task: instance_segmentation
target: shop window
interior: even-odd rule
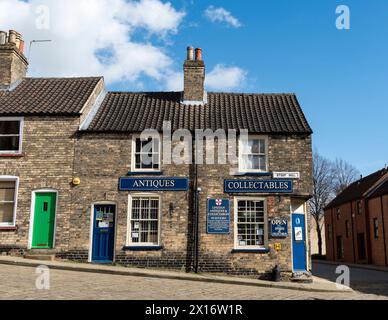
[[[268,171],[268,154],[267,150],[268,146],[267,138],[258,136],[249,136],[248,139],[240,139],[239,144],[239,172],[264,172]]]
[[[378,219],[376,218],[374,218],[373,221],[374,234],[374,238],[377,239],[379,238],[379,228]]]
[[[17,186],[18,182],[17,178],[0,177],[0,227],[15,226],[16,205],[17,193]]]
[[[132,157],[132,171],[160,171],[160,141],[159,137],[151,137],[144,139],[140,138],[140,136],[134,136],[133,140]]]
[[[159,228],[160,206],[160,200],[159,196],[147,196],[137,195],[135,196],[129,196],[129,224],[128,245],[156,246],[159,245]]]
[[[267,221],[265,204],[265,200],[261,199],[243,199],[237,198],[235,202],[235,218],[236,226],[235,230],[236,234],[236,249],[251,249],[267,247]]]
[[[23,123],[22,119],[16,118],[0,118],[0,154],[2,153],[4,154],[21,153],[22,137],[22,123]]]

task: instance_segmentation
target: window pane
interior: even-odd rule
[[[131,229],[131,238],[133,243],[137,243],[158,244],[158,237],[159,199],[152,197],[142,197],[140,198],[133,198],[132,201]],[[142,220],[135,219],[139,217]],[[140,206],[137,212],[136,210]]]
[[[237,213],[238,217],[237,226],[237,230],[238,246],[242,247],[251,246],[261,246],[265,245],[264,240],[265,240],[264,207],[264,201],[242,200],[238,202],[238,211]]]
[[[12,224],[13,222],[13,214],[14,204],[12,203],[0,203],[0,223],[7,223]]]
[[[15,186],[15,182],[13,181],[0,181],[0,202],[5,201],[14,201]]]
[[[137,153],[141,151],[141,142],[139,138],[136,139],[135,148],[135,152]]]
[[[241,164],[240,162],[240,164],[241,168],[245,170],[258,170],[265,171],[266,169],[266,161],[265,156],[253,155],[244,155],[240,157]]]
[[[18,151],[19,149],[19,136],[0,136],[0,151]]]
[[[0,135],[5,134],[14,134],[18,135],[19,133],[19,129],[20,125],[18,124],[21,122],[17,121],[0,121]]]

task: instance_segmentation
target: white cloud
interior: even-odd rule
[[[36,76],[77,76],[104,75],[108,83],[123,81],[130,81],[134,82],[143,74],[157,80],[164,79],[172,70],[172,60],[164,50],[163,43],[157,46],[145,40],[139,41],[133,39],[137,31],[143,30],[149,35],[155,35],[162,38],[169,34],[176,33],[185,13],[177,10],[170,3],[166,3],[159,0],[142,0],[138,1],[118,0],[68,0],[64,1],[50,0],[31,0],[27,2],[20,0],[0,0],[0,29],[12,28],[22,33],[27,42],[33,39],[51,39],[52,43],[35,44],[31,53],[29,75]],[[48,21],[51,27],[47,30],[37,29],[37,22]],[[42,11],[36,11],[41,6],[48,6],[49,17],[44,16]]]
[[[217,64],[214,68],[206,77],[206,86],[211,89],[216,90],[230,90],[230,89],[242,87],[242,86],[246,79],[247,72],[239,67],[229,67],[221,64]]]
[[[212,22],[222,22],[226,23],[231,26],[236,28],[241,27],[241,24],[239,20],[233,16],[230,12],[225,9],[221,7],[217,8],[213,6],[209,6],[204,12],[205,16],[206,17]]]

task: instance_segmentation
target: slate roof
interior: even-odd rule
[[[388,169],[382,169],[355,182],[351,184],[341,193],[328,204],[325,209],[329,209],[346,203],[352,201],[360,199],[367,195],[367,191],[372,192],[369,197],[375,192],[370,188],[378,186],[376,184],[388,173]],[[388,189],[388,183],[387,186]]]
[[[253,133],[312,134],[311,129],[294,94],[257,94],[223,93],[208,92],[208,102],[204,105],[187,105],[181,104],[181,92],[142,92],[138,93],[122,92],[109,92],[105,98],[100,108],[87,130],[95,132],[140,132],[146,129],[162,130],[163,121],[172,121],[172,130],[183,128],[191,130],[198,129],[246,129]]]
[[[99,77],[91,78],[24,78],[20,84],[13,90],[9,91],[0,91],[0,115],[78,115],[92,93],[98,82],[102,79]]]
[[[368,197],[371,198],[382,196],[384,195],[388,195],[388,177],[387,180],[384,182],[371,193]]]

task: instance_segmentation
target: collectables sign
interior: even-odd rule
[[[225,193],[292,193],[293,189],[293,181],[288,179],[277,180],[276,178],[272,180],[224,180],[224,189]]]

